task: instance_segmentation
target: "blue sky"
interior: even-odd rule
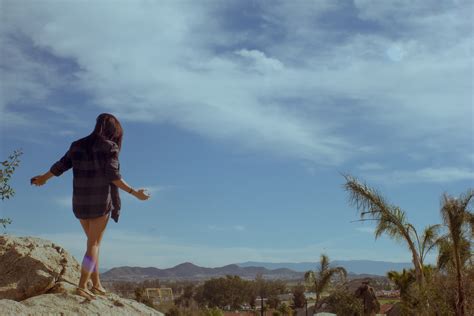
[[[5,157],[16,148],[23,148],[22,163],[12,182],[17,193],[14,199],[1,204],[0,215],[14,219],[7,231],[13,234],[41,236],[62,244],[80,259],[84,251],[85,237],[71,210],[72,176],[70,172],[40,188],[29,186],[29,178],[45,171],[64,154],[71,142],[91,132],[97,115],[108,111],[121,119],[125,132],[121,161],[123,178],[135,187],[149,187],[153,198],[144,203],[122,193],[123,209],[119,223],[110,222],[103,243],[101,263],[104,267],[124,265],[168,267],[186,261],[210,267],[251,260],[281,262],[316,261],[323,251],[333,259],[359,259],[411,261],[405,247],[383,237],[375,242],[370,223],[350,223],[358,219],[356,210],[349,205],[341,173],[351,173],[380,190],[391,203],[400,205],[417,228],[440,222],[439,201],[444,191],[456,196],[474,185],[472,5],[470,1],[156,1],[4,1],[0,2],[1,156]]]

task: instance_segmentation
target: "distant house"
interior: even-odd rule
[[[151,299],[153,303],[159,303],[173,301],[174,299],[173,293],[171,288],[146,288],[145,290],[145,294],[147,298]]]
[[[284,302],[285,301],[292,301],[293,299],[293,294],[291,293],[287,293],[289,294],[281,294],[277,296],[279,300]]]
[[[396,298],[400,297],[400,290],[380,290],[375,292],[377,297],[390,298]]]
[[[293,294],[291,293],[287,293],[285,294],[281,294],[277,296],[280,301],[285,302],[292,302],[293,300]],[[315,300],[316,300],[316,293],[310,292],[306,292],[304,293],[306,300],[310,301]]]
[[[262,304],[262,299],[263,301],[263,305],[265,305],[265,303],[267,300],[268,299],[264,297],[263,300],[261,297],[257,297],[255,300],[255,305],[258,310],[260,308]]]

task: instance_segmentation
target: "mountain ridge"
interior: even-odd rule
[[[331,262],[330,266],[342,266],[349,272],[355,274],[365,274],[385,276],[387,272],[393,270],[400,271],[405,268],[406,269],[412,268],[412,263],[406,262],[374,261],[376,260],[335,260]],[[319,264],[318,262],[282,262],[278,263],[270,262],[264,262],[249,261],[237,264],[242,267],[253,266],[259,265],[268,269],[287,268],[297,272],[305,272],[309,270],[315,270]]]
[[[304,278],[304,272],[317,269],[318,262],[301,262],[297,263],[283,262],[279,263],[247,261],[248,262],[230,264],[220,267],[209,268],[196,265],[190,262],[185,262],[174,266],[170,268],[144,267],[135,267],[125,266],[112,268],[103,273],[102,276],[105,280],[110,280],[139,281],[147,279],[180,280],[201,280],[229,275],[237,275],[246,279],[253,279],[260,274],[267,279],[277,279],[296,280]],[[361,276],[385,276],[388,271],[393,270],[401,271],[404,268],[411,268],[411,263],[402,263],[383,261],[361,260],[336,260],[331,262],[331,266],[341,266],[345,268],[352,277]]]
[[[236,264],[232,264],[220,267],[212,268],[202,267],[189,263],[183,263],[170,268],[163,269],[157,268],[147,268],[123,266],[121,267],[114,267],[100,275],[104,280],[129,281],[141,281],[147,279],[180,280],[202,280],[217,277],[222,277],[228,275],[237,275],[246,279],[253,279],[259,274],[268,279],[288,279],[290,280],[302,278],[303,273],[283,268],[272,270],[261,267],[241,267]]]

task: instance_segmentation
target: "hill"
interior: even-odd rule
[[[410,263],[401,263],[382,261],[360,260],[335,260],[331,262],[331,266],[342,266],[349,272],[353,274],[364,274],[385,276],[387,272],[393,270],[400,271],[404,268],[409,270],[413,265]],[[316,269],[318,263],[314,262],[306,262],[294,263],[284,262],[280,263],[262,262],[257,262],[250,261],[242,263],[237,263],[237,265],[241,267],[258,266],[270,269],[287,268],[299,272],[303,272]]]
[[[202,280],[229,275],[237,275],[245,279],[254,279],[258,273],[267,279],[284,279],[289,280],[300,279],[303,277],[303,273],[284,268],[280,268],[271,270],[263,267],[252,266],[242,267],[232,264],[221,267],[212,268],[200,267],[189,262],[185,262],[171,268],[163,269],[151,267],[141,268],[143,267],[130,267],[126,266],[113,268],[101,274],[102,279],[106,280],[123,281],[141,281],[147,279],[174,280]]]
[[[172,280],[189,280],[194,281],[203,280],[230,275],[237,275],[245,279],[254,279],[259,273],[266,279],[298,280],[302,280],[305,272],[311,269],[316,269],[317,263],[304,262],[300,263],[280,263],[258,262],[248,262],[236,264],[230,264],[225,266],[213,268],[201,267],[189,262],[186,262],[170,268],[162,269],[154,267],[131,267],[125,266],[112,268],[106,272],[101,274],[102,278],[109,281],[133,281],[137,282],[149,279]],[[338,266],[343,266],[349,273],[349,279],[380,276],[385,276],[386,272],[392,270],[400,270],[404,268],[410,268],[412,264],[406,263],[398,263],[377,261],[359,260],[350,260],[348,261],[334,261],[331,265]]]

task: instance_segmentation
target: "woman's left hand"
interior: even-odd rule
[[[41,186],[45,184],[47,180],[47,178],[43,175],[39,175],[32,178],[31,178],[30,182],[32,185]]]

